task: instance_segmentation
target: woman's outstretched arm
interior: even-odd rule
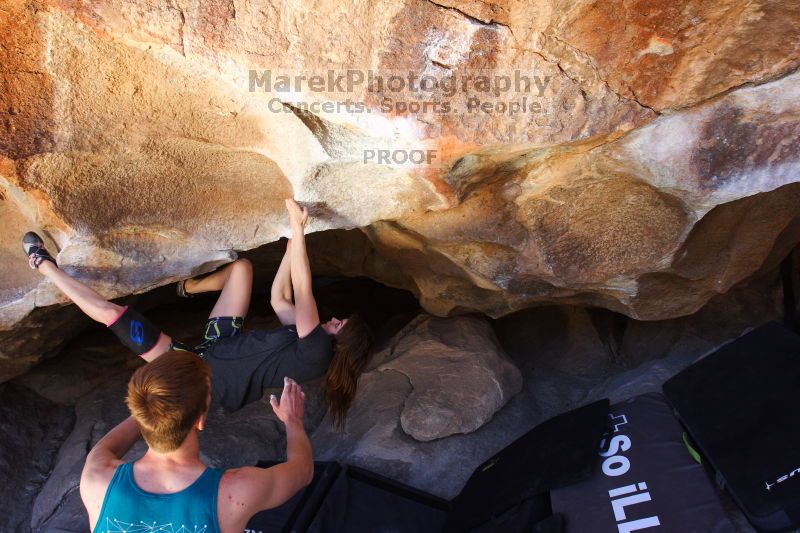
[[[295,307],[293,303],[292,292],[291,265],[291,238],[287,242],[286,252],[283,257],[272,284],[270,303],[282,325],[288,325],[295,324],[296,320],[295,315]]]
[[[306,208],[302,208],[292,199],[287,199],[286,204],[292,226],[292,242],[290,254],[291,268],[291,278],[295,301],[295,317],[298,336],[302,338],[309,334],[320,323],[317,307],[312,291],[312,282],[310,266],[307,254],[304,233],[304,226],[308,217],[308,212]]]

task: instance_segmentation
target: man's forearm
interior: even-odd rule
[[[313,474],[313,458],[311,445],[302,423],[299,419],[286,425],[287,444],[286,446],[287,462],[291,462],[303,466],[307,473],[309,483]]]
[[[140,430],[133,417],[129,417],[108,432],[94,447],[92,451],[99,450],[105,451],[110,453],[116,458],[121,459],[134,444],[138,441],[141,436]]]

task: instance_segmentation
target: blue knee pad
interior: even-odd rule
[[[127,307],[124,311],[109,328],[125,346],[138,355],[144,354],[151,350],[157,343],[161,334],[161,330],[154,325],[145,317],[134,309]]]

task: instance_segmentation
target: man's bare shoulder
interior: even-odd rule
[[[117,468],[124,462],[120,460],[104,462],[95,462],[88,459],[81,475],[79,487],[80,496],[89,516],[91,526],[93,526],[99,516],[106,493]]]
[[[265,500],[270,492],[270,482],[271,474],[266,469],[254,467],[243,467],[226,470],[221,477],[218,492],[218,520],[222,531],[242,531],[250,517],[261,509]]]
[[[104,495],[106,490],[112,479],[118,467],[125,463],[121,460],[101,461],[92,461],[90,457],[86,462],[81,475],[81,489],[85,488],[94,492],[100,492]]]
[[[250,466],[226,470],[220,481],[218,498],[220,510],[237,515],[250,513],[248,517],[259,511],[275,507],[282,504],[308,483],[298,472],[294,465],[285,462],[268,468],[250,467]]]

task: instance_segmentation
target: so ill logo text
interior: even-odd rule
[[[656,515],[634,520],[628,520],[626,508],[651,501],[651,496],[645,481],[615,488],[608,491],[610,501],[619,533],[629,533],[659,526],[660,522],[659,517]],[[610,440],[608,450],[599,454],[606,459],[602,463],[602,473],[609,477],[616,477],[624,475],[630,470],[631,464],[629,459],[623,454],[632,448],[632,442],[630,437],[621,433],[620,428],[629,422],[626,415],[611,416],[614,436]]]

